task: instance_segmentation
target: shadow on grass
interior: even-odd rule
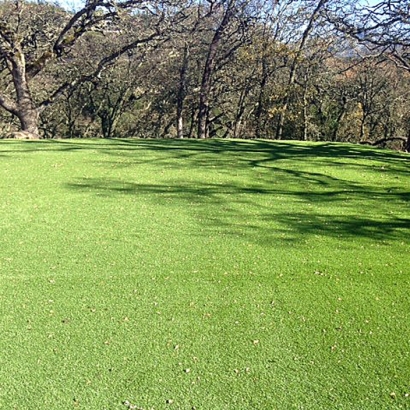
[[[410,233],[410,220],[403,216],[403,210],[410,202],[410,193],[399,186],[375,186],[346,180],[316,171],[314,167],[320,164],[330,167],[339,166],[350,167],[355,170],[367,170],[388,175],[404,177],[409,175],[409,157],[404,154],[348,144],[281,142],[233,140],[209,140],[203,141],[171,140],[116,140],[98,149],[112,158],[117,156],[121,166],[152,163],[160,168],[165,165],[169,169],[217,168],[217,172],[228,174],[221,184],[212,183],[208,181],[172,180],[162,184],[149,185],[106,179],[86,179],[70,185],[71,189],[92,191],[107,195],[126,194],[141,196],[151,196],[154,203],[169,206],[171,200],[184,207],[197,203],[201,228],[220,230],[235,235],[245,235],[260,243],[269,243],[279,240],[303,240],[307,236],[318,235],[342,239],[357,237],[373,240],[407,240]],[[236,170],[246,171],[247,184],[232,178],[230,174]],[[202,206],[209,208],[205,218],[200,211]],[[304,160],[309,169],[299,169]],[[152,152],[145,159],[141,152]],[[263,171],[254,178],[253,171]],[[289,166],[290,161],[295,161],[295,165]],[[282,167],[282,160],[288,163]],[[124,155],[128,163],[124,163]],[[309,164],[314,159],[314,165]]]
[[[92,192],[109,196],[125,194],[150,197],[154,204],[168,205],[171,198],[178,206],[186,207],[192,204],[198,205],[196,211],[199,215],[203,204],[213,216],[197,218],[203,227],[237,235],[248,235],[259,242],[268,242],[276,240],[302,240],[306,236],[317,235],[347,239],[357,237],[373,240],[408,240],[410,232],[410,221],[407,217],[410,193],[400,186],[400,178],[409,177],[410,155],[349,144],[285,142],[246,140],[151,140],[129,139],[125,140],[55,140],[19,142],[0,141],[0,155],[9,155],[42,151],[63,152],[93,151],[100,154],[95,160],[91,155],[89,161],[98,161],[103,166],[115,165],[121,167],[149,164],[161,169],[165,166],[169,169],[217,169],[218,173],[228,174],[220,185],[206,181],[181,180],[149,185],[111,179],[87,178],[66,185],[70,190]],[[345,180],[316,170],[319,165],[359,171],[363,170],[380,173],[397,179],[395,184],[378,186]],[[230,177],[232,172],[246,170],[247,185]]]
[[[380,160],[384,162],[397,161],[410,162],[410,155],[404,153],[385,150],[359,145],[340,143],[307,143],[296,141],[244,140],[217,139],[201,140],[157,139],[86,139],[84,140],[54,140],[24,141],[4,140],[0,141],[0,153],[19,152],[33,152],[46,150],[51,151],[63,151],[96,150],[102,153],[121,156],[126,154],[135,155],[138,150],[145,150],[166,152],[174,157],[183,158],[190,158],[205,154],[236,153],[236,154],[245,153],[264,154],[263,159],[252,160],[248,155],[247,159],[248,165],[261,166],[266,162],[284,159],[303,157],[342,159],[365,159]]]
[[[150,184],[130,183],[117,180],[88,178],[68,185],[69,190],[92,192],[100,196],[131,195],[148,198],[157,206],[192,207],[201,229],[201,233],[222,232],[227,235],[244,236],[257,243],[270,245],[278,241],[301,241],[313,235],[349,240],[356,237],[371,240],[394,240],[407,241],[410,234],[410,219],[389,213],[390,207],[398,206],[400,212],[410,201],[410,192],[388,192],[384,189],[370,191],[353,186],[349,186],[343,182],[337,185],[335,178],[329,191],[329,183],[325,182],[327,193],[319,186],[315,192],[307,192],[299,188],[284,190],[283,185],[278,189],[265,186],[242,186],[232,182],[221,184],[175,180],[172,184]],[[297,178],[303,178],[303,173],[297,173]]]
[[[204,154],[247,154],[244,156],[238,158],[252,166],[262,166],[266,163],[283,159],[298,158],[310,158],[337,159],[341,160],[346,159],[365,159],[380,160],[384,162],[397,161],[406,161],[408,165],[410,161],[410,156],[407,154],[371,148],[358,145],[337,143],[307,143],[295,141],[240,140],[156,140],[117,140],[121,147],[120,150],[146,149],[151,150],[172,152],[172,156],[187,158],[194,157]],[[248,154],[262,154],[262,159],[253,159]]]
[[[409,174],[410,156],[403,153],[379,150],[352,144],[324,143],[303,143],[295,141],[289,142],[279,141],[244,140],[118,140],[118,149],[105,150],[105,154],[135,157],[135,150],[141,149],[166,154],[157,160],[165,164],[167,159],[171,158],[173,167],[177,164],[174,159],[188,160],[187,164],[199,167],[211,167],[217,164],[221,166],[227,165],[240,168],[245,166],[259,168],[271,168],[273,163],[283,160],[307,161],[314,158],[318,165],[321,160],[328,165],[330,160],[340,166],[351,165],[353,160],[356,167],[377,167],[376,161],[382,161],[384,166],[393,166],[397,172]],[[367,161],[360,162],[360,160],[372,160],[372,165],[367,165]],[[144,162],[144,158],[139,158],[138,162]],[[214,158],[215,162],[209,162],[209,158]]]
[[[396,178],[410,176],[410,155],[403,153],[352,144],[320,142],[316,143],[292,141],[248,140],[220,140],[128,139],[86,139],[84,140],[48,140],[19,142],[18,141],[0,141],[0,155],[14,155],[18,152],[28,153],[41,151],[64,152],[95,152],[103,155],[97,159],[90,157],[91,161],[99,162],[103,166],[114,166],[120,168],[143,164],[166,167],[168,169],[217,169],[221,173],[229,174],[234,170],[254,169],[271,172],[280,171],[288,175],[325,186],[327,184],[333,185],[334,181],[328,176],[310,171],[299,171],[301,165],[309,168],[314,161],[314,165],[361,171],[377,171],[387,175],[392,174]],[[283,167],[282,162],[294,161],[295,165]]]

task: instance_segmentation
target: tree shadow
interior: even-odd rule
[[[117,146],[119,140],[109,139],[55,139],[33,140],[0,139],[0,152],[8,153],[19,152],[31,152],[54,151],[56,152],[61,151],[100,150],[106,146]]]
[[[108,178],[86,178],[68,183],[65,188],[75,191],[85,191],[105,196],[128,195],[149,197],[155,205],[168,206],[171,198],[178,206],[187,207],[193,203],[198,205],[195,210],[202,228],[212,230],[223,229],[226,234],[246,235],[254,241],[268,243],[279,240],[295,241],[307,236],[318,235],[348,240],[355,237],[370,240],[408,240],[410,229],[410,221],[407,217],[410,194],[407,183],[403,183],[410,172],[410,156],[402,153],[349,144],[331,143],[311,143],[253,140],[166,140],[117,139],[113,140],[57,140],[17,142],[0,141],[0,154],[13,155],[17,152],[59,151],[63,152],[94,151],[101,155],[89,159],[103,166],[128,167],[150,165],[154,169],[170,171],[171,176],[167,178],[166,174],[154,184],[139,183]],[[199,169],[223,175],[218,183],[212,182],[211,178],[175,180],[174,169],[186,171]],[[367,171],[389,177],[389,182],[379,186],[365,179]],[[361,181],[341,178],[345,170],[364,172]],[[201,205],[213,208],[212,217],[200,217]],[[236,179],[233,174],[242,173],[243,179]]]
[[[169,154],[173,157],[189,158],[207,154],[238,154],[243,153],[264,154],[263,159],[253,160],[249,157],[241,159],[254,166],[262,166],[263,163],[282,159],[312,157],[325,159],[329,158],[341,160],[346,159],[365,159],[380,160],[384,162],[410,162],[410,155],[405,153],[392,151],[365,146],[345,143],[315,142],[256,140],[210,139],[204,140],[178,139],[55,139],[53,140],[28,141],[0,140],[0,153],[15,152],[31,152],[47,150],[52,151],[65,151],[96,150],[102,153],[115,156],[134,155],[135,151],[142,150],[158,151]]]
[[[355,237],[370,240],[394,240],[407,241],[410,233],[410,218],[399,216],[387,212],[391,206],[407,207],[410,200],[410,192],[388,192],[384,189],[367,190],[343,181],[338,183],[334,178],[329,181],[319,181],[315,191],[308,192],[300,188],[287,190],[265,185],[243,186],[232,181],[221,184],[207,182],[180,180],[162,184],[152,184],[134,183],[102,178],[88,178],[66,185],[70,190],[92,192],[101,196],[131,195],[139,197],[150,198],[153,204],[166,207],[172,204],[186,208],[195,205],[196,218],[201,226],[200,235],[223,231],[225,235],[245,236],[254,242],[271,245],[278,241],[303,241],[308,237],[320,235],[348,241]],[[304,175],[299,171],[294,178],[312,179],[312,175]],[[316,183],[321,175],[315,173],[313,179]],[[205,216],[201,214],[204,206],[207,210]],[[285,210],[292,203],[292,209]],[[385,206],[385,210],[381,209],[381,204]]]
[[[242,169],[246,167],[271,170],[279,162],[292,160],[301,164],[308,164],[314,160],[315,164],[329,166],[329,160],[333,166],[353,169],[370,170],[375,170],[386,173],[391,171],[400,176],[410,176],[410,155],[403,153],[372,148],[358,145],[337,143],[306,143],[294,141],[236,140],[134,140],[118,140],[119,147],[115,149],[107,148],[104,153],[113,157],[119,156],[122,162],[117,165],[126,166],[123,158],[128,158],[131,165],[136,163],[140,164],[154,162],[149,158],[137,155],[140,150],[158,153],[154,161],[159,164],[172,168],[184,168],[191,167],[212,168],[219,167],[222,171],[227,168],[232,169]],[[293,173],[298,169],[295,165]]]

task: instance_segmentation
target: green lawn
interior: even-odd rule
[[[1,141],[0,150],[0,409],[85,409],[89,410],[166,409],[202,410],[280,409],[410,409],[410,155],[345,144],[221,140],[199,141],[147,140]]]

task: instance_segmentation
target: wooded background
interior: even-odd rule
[[[382,1],[372,6],[349,0],[264,1],[260,0],[218,0],[88,1],[79,9],[71,12],[56,4],[15,0],[0,2],[0,137],[37,138],[139,137],[144,138],[251,138],[346,141],[410,150],[410,35],[409,0]]]

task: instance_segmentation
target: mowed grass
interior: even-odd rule
[[[409,155],[344,144],[220,140],[197,141],[147,140],[80,140],[76,141],[0,142],[0,409],[189,409],[410,409],[410,159]]]

